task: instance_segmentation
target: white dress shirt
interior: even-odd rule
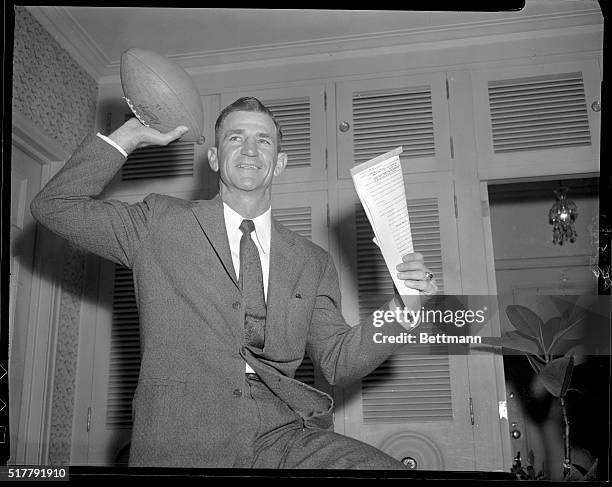
[[[263,279],[264,296],[267,301],[270,256],[271,234],[271,208],[267,208],[269,209],[261,215],[253,219],[255,230],[251,233],[251,237],[257,247],[259,254],[261,263]],[[242,216],[225,203],[223,203],[225,224],[234,268],[236,277],[239,278],[240,262],[240,241],[243,234],[239,227],[244,219]],[[245,372],[250,373],[254,372],[248,364],[245,364]]]
[[[267,208],[269,209],[261,215],[252,219],[255,229],[250,236],[255,243],[258,250],[262,267],[264,294],[266,301],[267,297],[269,271],[271,234],[271,208]],[[244,219],[242,216],[225,203],[223,203],[225,224],[234,268],[236,277],[239,278],[240,260],[240,241],[243,234],[239,227]]]

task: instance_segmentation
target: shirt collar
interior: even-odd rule
[[[255,227],[255,234],[259,244],[264,253],[268,254],[270,250],[271,234],[271,206],[265,212],[257,217],[252,219]],[[240,225],[245,218],[229,206],[227,203],[223,202],[225,223],[228,235],[235,235],[239,238],[243,235],[240,229]]]

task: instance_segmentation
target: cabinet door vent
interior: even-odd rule
[[[363,162],[401,145],[403,149],[402,158],[426,157],[435,156],[434,135],[431,92],[430,86],[422,86],[392,90],[382,90],[362,92],[355,92],[352,97],[353,113],[353,155],[355,164]]]
[[[406,349],[396,353],[362,381],[362,395],[363,419],[365,423],[401,423],[415,421],[419,422],[449,420],[453,420],[449,359],[445,345],[433,345],[423,346],[416,344],[409,344]]]
[[[304,237],[310,239],[312,238],[312,216],[310,207],[294,207],[296,208],[277,209],[273,209],[272,212],[274,218],[286,227]]]
[[[132,423],[132,400],[138,380],[141,362],[139,321],[131,270],[119,265],[115,265],[110,361],[109,370],[106,423],[107,429],[130,428]]]
[[[309,167],[311,163],[311,153],[310,149],[311,139],[310,123],[311,124],[310,97],[301,97],[291,99],[262,101],[266,107],[268,107],[279,123],[283,133],[283,138],[281,151],[286,153],[288,157],[287,167]]]
[[[153,178],[163,178],[185,176],[193,176],[194,172],[194,166],[195,150],[193,142],[186,142],[176,141],[162,147],[158,146],[145,147],[137,150],[130,154],[121,171],[121,180],[125,181],[146,179]]]
[[[411,227],[414,250],[422,254],[426,265],[434,275],[440,294],[444,294],[444,286],[442,262],[442,251],[440,229],[440,222],[438,206],[438,200],[435,198],[425,198],[421,199],[408,199],[407,203]]]
[[[587,107],[582,72],[495,81],[488,81],[488,89],[494,152],[499,153],[545,149],[554,149],[590,145],[591,141]]]
[[[397,423],[413,421],[435,421],[452,419],[452,410],[449,363],[447,345],[409,344],[405,349],[394,355],[362,380],[362,397],[363,417],[364,423]],[[356,230],[358,295],[361,320],[369,320],[371,313],[393,296],[393,284],[380,250],[372,241],[374,235],[364,210],[358,203],[355,215]],[[444,291],[442,268],[442,255],[438,203],[436,198],[407,199],[414,250],[423,254],[426,265],[433,271],[442,295]],[[427,332],[426,324],[422,324],[417,332]]]

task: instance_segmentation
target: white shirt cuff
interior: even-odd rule
[[[98,132],[96,135],[117,149],[123,156],[127,158],[129,156],[128,155],[124,149],[115,142],[114,141]]]

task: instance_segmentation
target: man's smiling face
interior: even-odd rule
[[[246,111],[236,111],[231,113],[224,119],[219,136],[218,147],[209,149],[209,160],[211,168],[215,171],[219,171],[221,182],[228,190],[250,191],[265,190],[271,186],[273,177],[280,174],[286,165],[286,155],[277,151],[278,144],[276,127],[272,119],[265,113]]]

